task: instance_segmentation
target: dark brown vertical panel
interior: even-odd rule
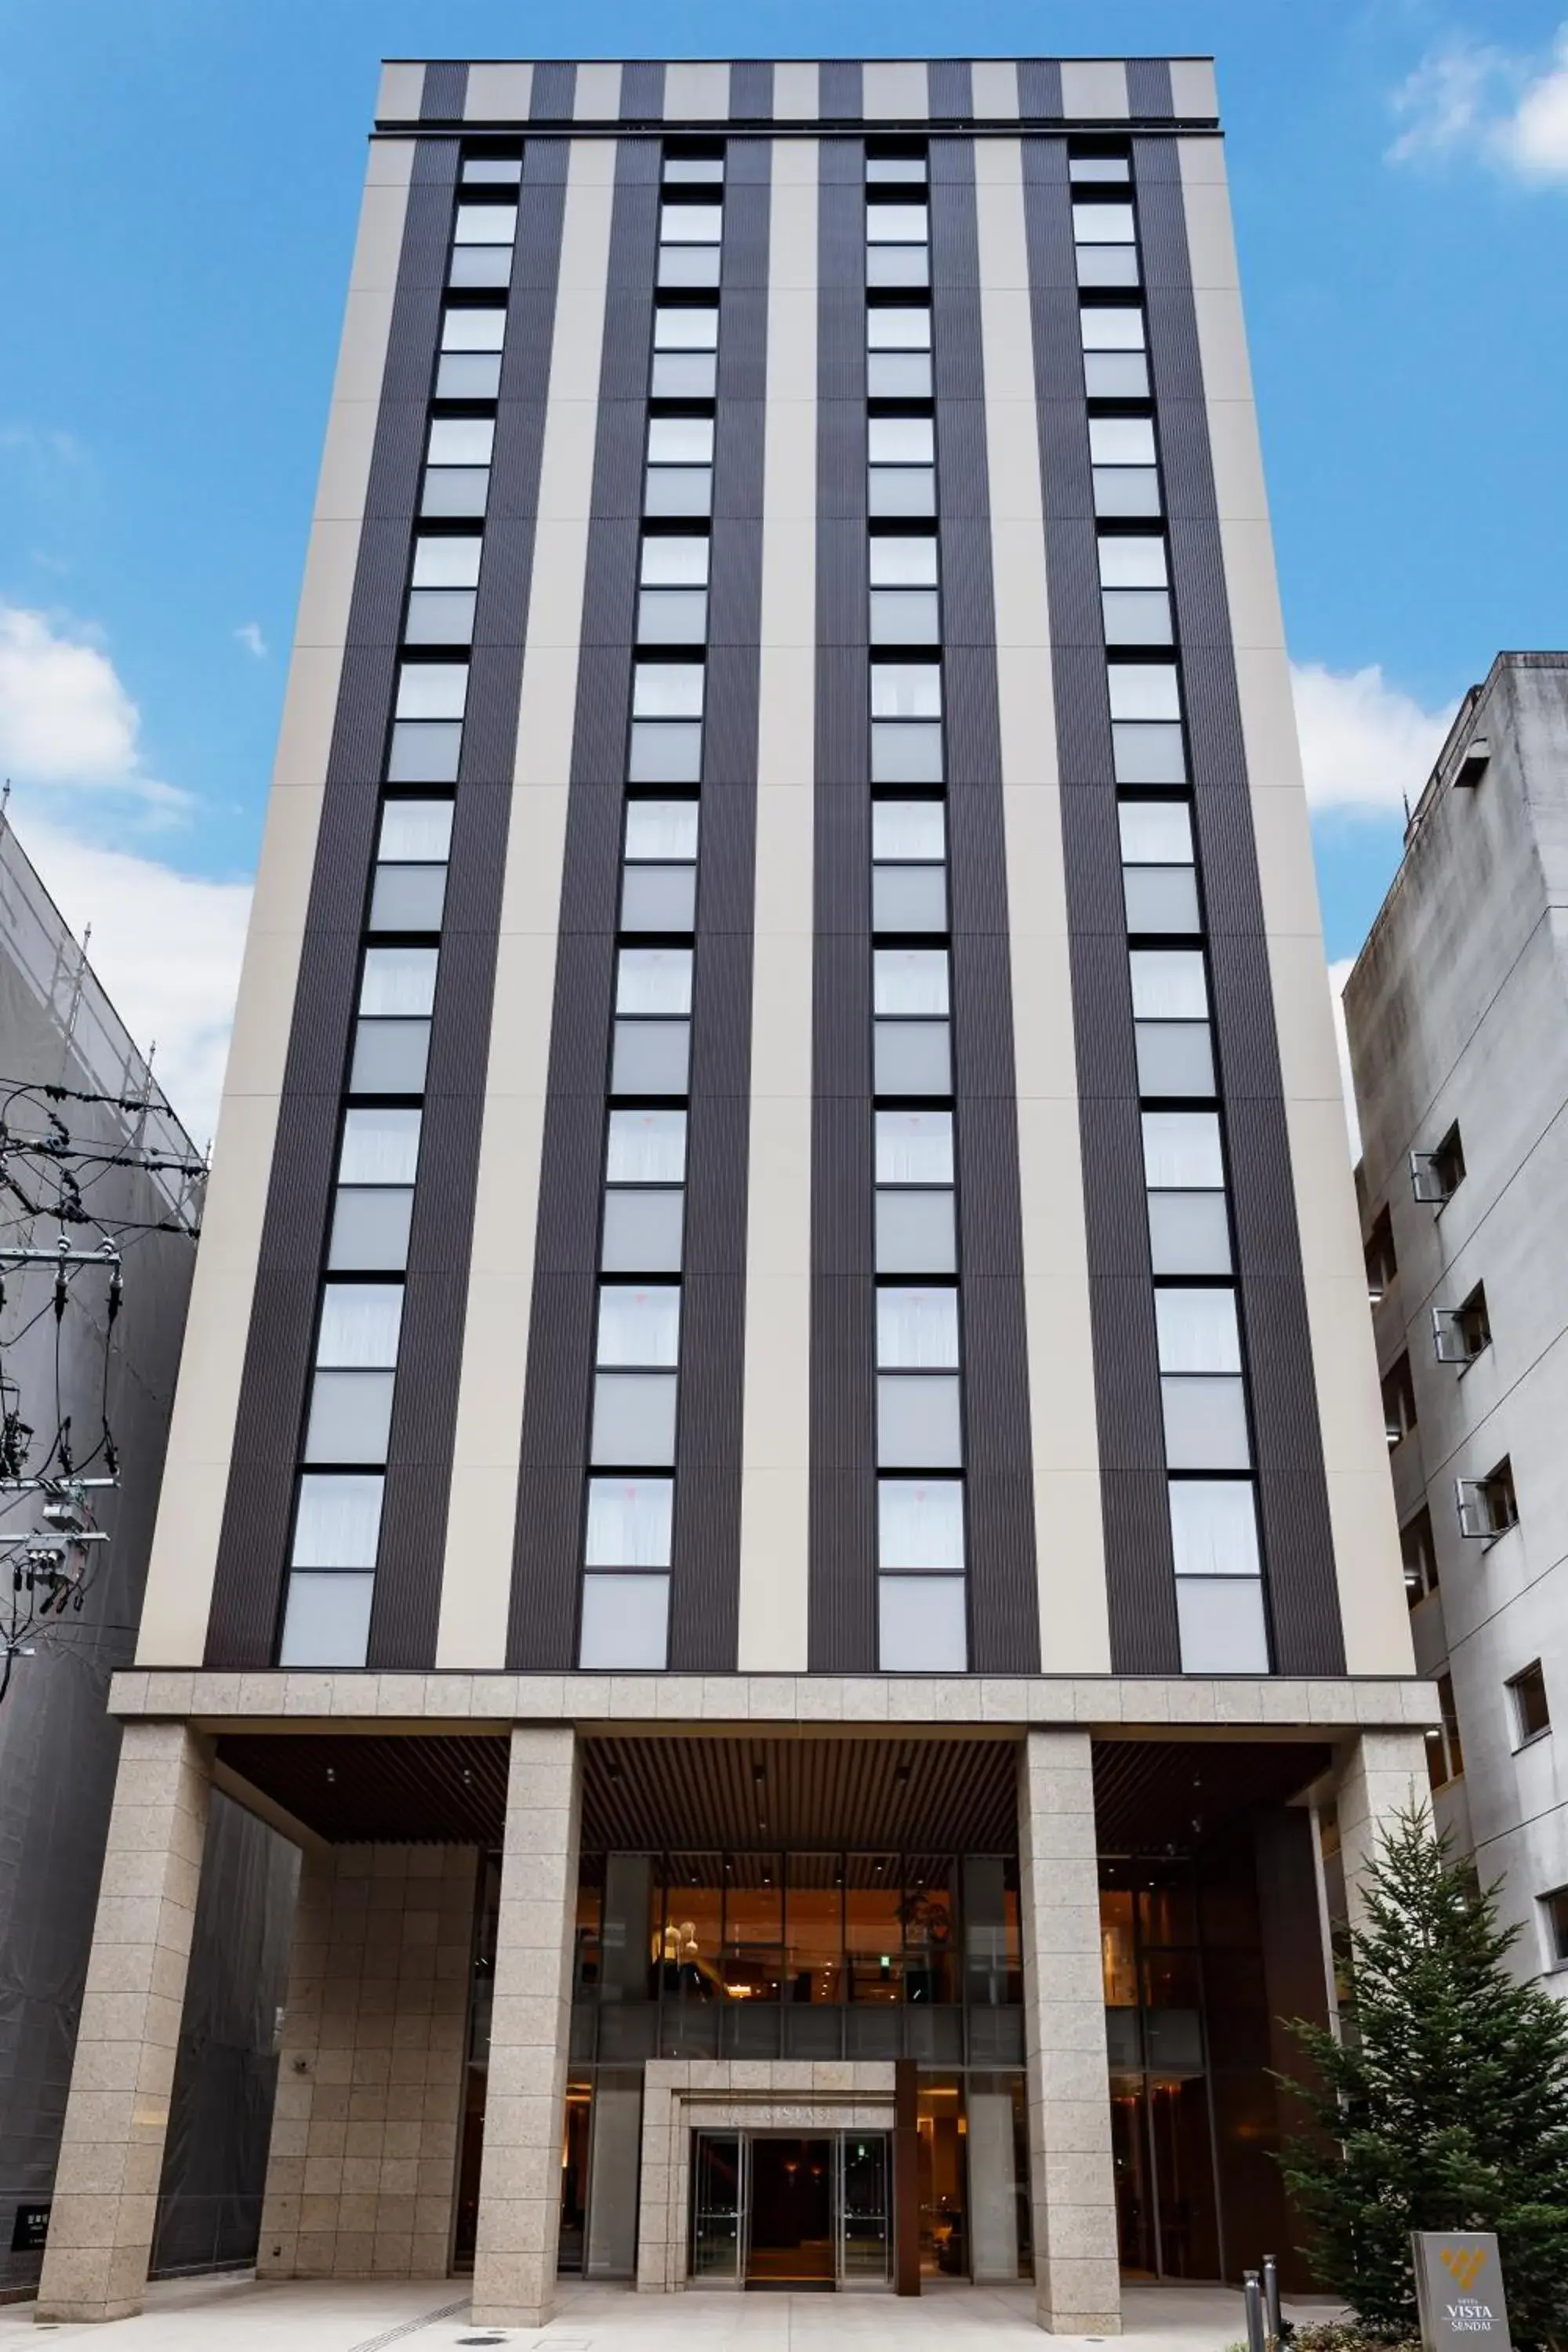
[[[657,125],[663,118],[666,68],[662,62],[645,60],[625,62],[622,68],[619,112],[624,121]]]
[[[824,122],[859,123],[863,115],[863,67],[858,61],[826,60],[819,66],[819,114]]]
[[[1113,1670],[1124,1674],[1177,1673],[1180,1664],[1172,1542],[1164,1491],[1163,1439],[1103,637],[1065,140],[1024,142],[1025,200],[1041,463],[1089,1287],[1096,1407]]]
[[[468,68],[466,61],[440,60],[427,63],[425,69],[420,116],[423,121],[461,122],[465,110]]]
[[[1019,59],[1016,67],[1020,115],[1023,120],[1060,121],[1064,113],[1060,61],[1054,58]]]
[[[576,65],[571,61],[542,60],[534,64],[531,76],[530,114],[533,121],[568,122],[572,120],[575,89]]]
[[[448,140],[416,142],[338,698],[259,1251],[205,1647],[207,1665],[235,1668],[270,1664],[279,1622],[296,1468],[315,1327],[314,1298],[321,1265],[382,773],[450,235],[458,148]]]
[[[1199,857],[1205,879],[1215,1041],[1224,1096],[1240,1303],[1268,1593],[1277,1669],[1285,1674],[1342,1674],[1344,1658],[1321,1439],[1233,649],[1193,299],[1178,148],[1167,138],[1133,141],[1159,439],[1169,514],[1173,587],[1183,658]]]
[[[561,1670],[575,1663],[584,1498],[592,1402],[598,1222],[615,966],[617,891],[647,376],[658,235],[659,142],[628,137],[617,142],[604,338],[544,1118],[507,1658],[514,1670]]]
[[[771,61],[747,59],[732,61],[730,69],[730,113],[734,122],[771,121],[773,111],[773,67]]]
[[[954,1076],[965,1444],[971,1666],[978,1672],[1037,1671],[1040,1654],[1009,937],[973,141],[932,140],[930,150],[931,273],[943,614]]]
[[[816,743],[814,797],[814,901],[808,1664],[814,1672],[874,1672],[877,1660],[871,1016],[863,151],[858,142],[824,140],[821,145],[819,201]],[[824,90],[824,114],[848,101],[847,90]]]
[[[1161,58],[1130,58],[1126,65],[1129,111],[1133,120],[1169,119],[1173,112],[1171,68],[1168,60]]]
[[[526,148],[453,828],[427,1075],[421,1158],[411,1232],[368,1660],[371,1666],[399,1670],[434,1665],[464,1329],[524,643],[526,639],[569,142],[538,140]]]
[[[970,61],[962,59],[937,59],[928,64],[928,103],[932,122],[947,121],[966,121],[973,118],[973,75]]]
[[[748,1179],[771,143],[736,138],[728,143],[721,271],[718,393],[710,561],[710,625],[695,959],[669,1662],[675,1671],[733,1672],[737,1656]]]

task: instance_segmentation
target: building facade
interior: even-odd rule
[[[1563,1991],[1568,1965],[1568,1785],[1552,1727],[1568,1674],[1568,1495],[1562,1453],[1568,1380],[1559,1350],[1568,1324],[1568,1289],[1558,1240],[1568,1123],[1568,982],[1561,911],[1568,898],[1568,655],[1504,653],[1467,697],[1410,824],[1402,865],[1345,990],[1347,1024],[1364,1150],[1359,1173],[1367,1265],[1413,1634],[1422,1671],[1436,1678],[1444,1720],[1428,1750],[1435,1814],[1489,1885],[1501,1878],[1501,1915],[1520,1929],[1511,1965]]]
[[[562,2269],[638,2284],[1032,2279],[1045,2325],[1113,2332],[1120,2273],[1218,2277],[1295,2238],[1272,2164],[1281,2015],[1329,2013],[1328,1938],[1386,1811],[1424,1781],[1430,1694],[1412,1670],[1216,117],[1206,60],[992,60],[389,65],[384,70],[138,1667],[115,1685],[135,1787],[119,1869],[163,1899],[100,1913],[124,1980],[175,1988],[195,1823],[215,1781],[289,1829],[306,1853],[259,2268],[269,2274],[472,2271],[475,2317],[534,2324]],[[83,2195],[50,2252],[43,2309],[109,2315],[141,2294],[142,2109],[83,2097]],[[102,2028],[123,2075],[149,2022],[128,2002]]]

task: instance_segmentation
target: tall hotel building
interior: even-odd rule
[[[305,1854],[258,2268],[266,2276],[472,2273],[475,2317],[533,2325],[564,2272],[638,2287],[1031,2279],[1046,2326],[1114,2333],[1121,2275],[1221,2278],[1300,2238],[1274,2168],[1284,2015],[1330,2013],[1331,1939],[1388,1811],[1421,1787],[1435,1698],[1414,1672],[1209,63],[1032,60],[390,64],[380,100],[137,1667],[114,1685],[124,1754],[43,2281],[46,2314],[109,2316],[141,2296],[207,1790],[216,1785],[296,1837]]]

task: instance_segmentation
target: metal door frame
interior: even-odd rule
[[[884,2266],[880,2278],[848,2279],[846,2271],[847,2200],[845,2188],[846,2146],[851,2132],[847,2128],[837,2129],[832,2136],[835,2147],[833,2186],[836,2292],[874,2292],[889,2290],[894,2282],[896,2257],[894,2244],[895,2218],[892,2188],[892,2129],[874,2127],[852,2133],[859,2140],[880,2139],[883,2144],[882,2177],[883,2180]]]
[[[742,2129],[694,2126],[691,2168],[692,2191],[687,2285],[693,2287],[740,2290],[744,2288],[749,2244],[751,2190],[749,2135]],[[722,2139],[737,2141],[736,2182],[737,2197],[736,2258],[732,2274],[698,2273],[695,2268],[700,2187],[702,2177],[701,2154],[703,2142]]]

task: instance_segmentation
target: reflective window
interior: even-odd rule
[[[911,1571],[962,1570],[964,1558],[963,1484],[958,1478],[921,1479],[882,1477],[878,1484],[879,1526],[879,1559],[880,1566]]]
[[[589,1568],[667,1568],[670,1562],[674,1482],[667,1477],[616,1478],[594,1477],[589,1479],[584,1557]]]
[[[885,1286],[877,1291],[877,1364],[883,1370],[956,1370],[959,1360],[958,1293],[952,1287],[923,1289]]]
[[[605,1181],[613,1184],[679,1183],[684,1180],[687,1115],[683,1110],[641,1108],[611,1110],[609,1120]]]
[[[598,1365],[607,1368],[661,1368],[672,1366],[678,1361],[680,1302],[680,1289],[675,1285],[645,1287],[608,1285],[600,1289],[596,1356]]]

